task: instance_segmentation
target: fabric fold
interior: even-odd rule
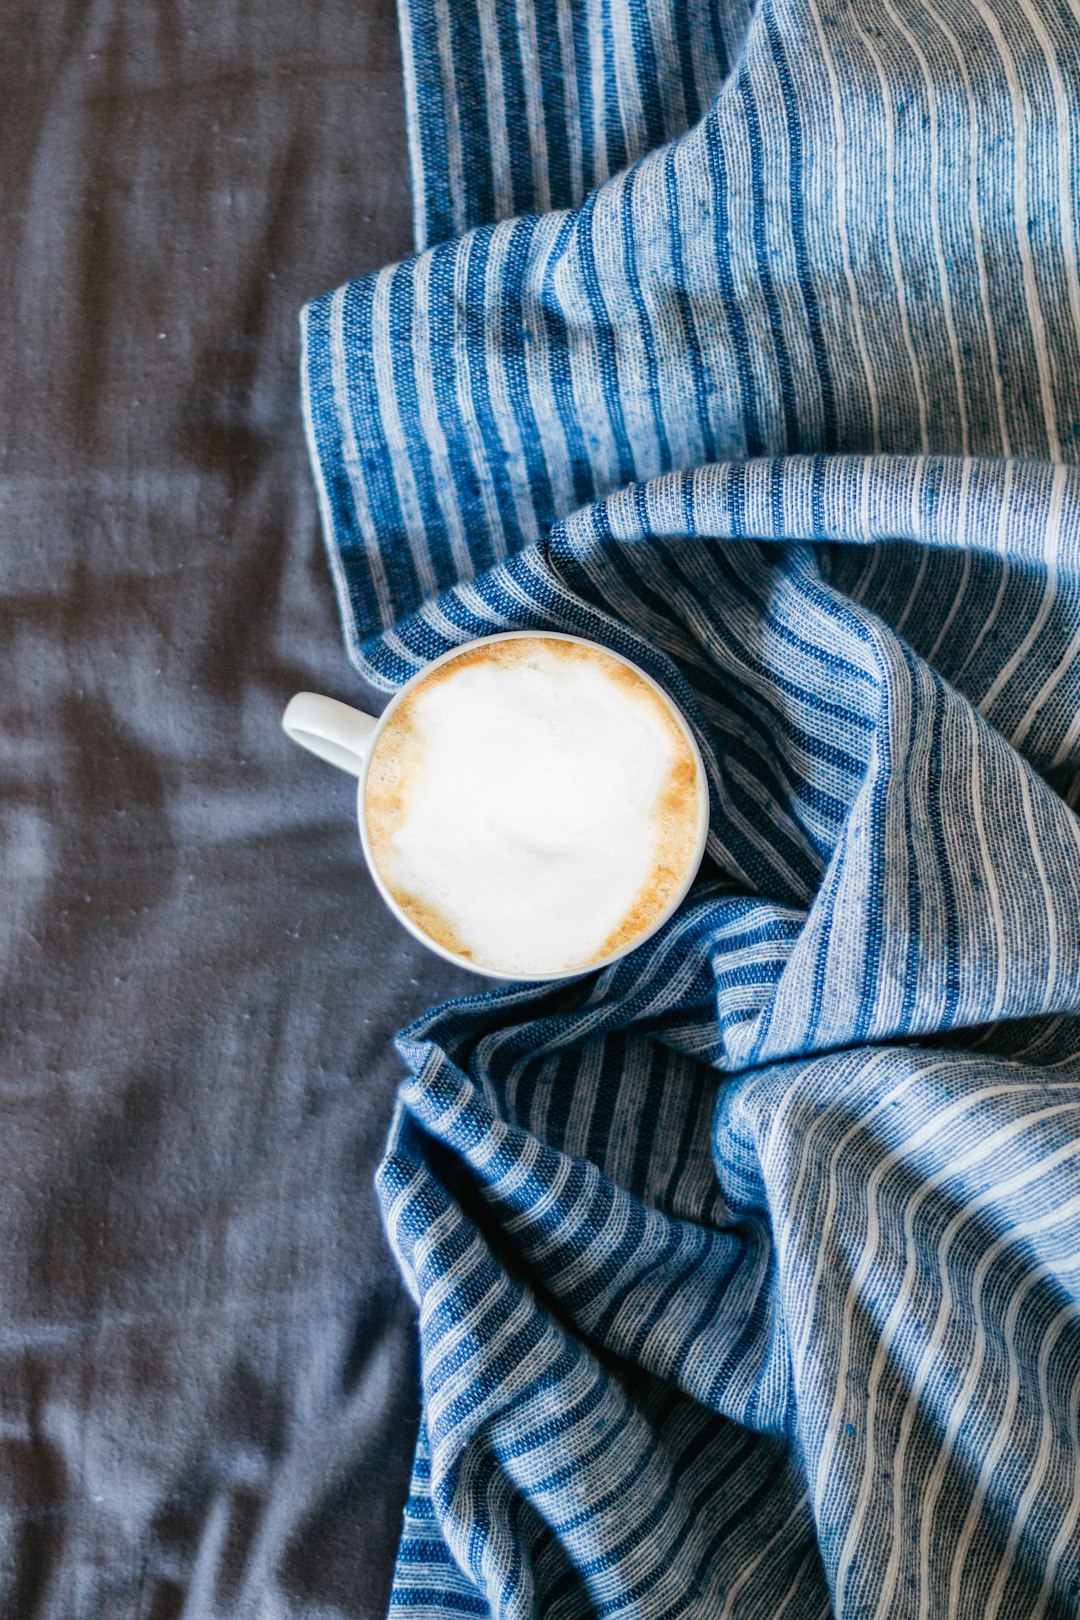
[[[304,403],[311,454],[350,657],[388,691],[438,653],[501,628],[583,633],[639,662],[681,705],[699,741],[710,781],[710,832],[701,880],[663,931],[614,967],[570,984],[493,990],[432,1011],[399,1038],[406,1075],[378,1184],[388,1236],[418,1308],[424,1417],[392,1606],[402,1620],[445,1614],[879,1620],[1045,1620],[1075,1614],[1080,1595],[1080,479],[1080,300],[1074,216],[1080,185],[1076,19],[1064,9],[1005,0],[764,1],[753,14],[667,0],[496,8],[483,0],[402,0],[418,237],[434,247],[314,301],[304,314]]]

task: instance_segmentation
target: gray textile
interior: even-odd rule
[[[392,0],[191,4],[128,0],[69,6],[15,0],[6,14],[0,220],[0,466],[3,670],[0,1147],[0,1615],[8,1617],[373,1616],[384,1613],[415,1422],[410,1311],[386,1252],[370,1186],[398,1072],[390,1032],[463,981],[412,944],[379,907],[360,864],[348,783],[288,746],[278,729],[280,707],[298,686],[358,695],[341,647],[297,411],[297,309],[310,293],[408,250],[411,224]]]

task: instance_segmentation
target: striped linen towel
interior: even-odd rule
[[[802,1618],[1075,1617],[1080,1611],[1080,1018],[1080,794],[1080,7],[1072,0],[763,0],[752,13],[738,0],[401,0],[418,246],[414,258],[314,301],[305,312],[304,399],[313,463],[351,657],[387,689],[454,644],[503,627],[579,630],[637,659],[675,696],[694,724],[711,779],[711,832],[702,880],[663,932],[613,968],[560,987],[498,989],[434,1010],[398,1038],[406,1076],[378,1184],[389,1238],[418,1306],[424,1417],[391,1602],[396,1616]]]

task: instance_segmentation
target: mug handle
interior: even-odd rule
[[[358,778],[363,774],[372,734],[377,723],[375,718],[336,700],[304,691],[292,698],[283,714],[282,727],[291,739],[318,757]]]

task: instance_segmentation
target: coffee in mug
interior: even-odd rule
[[[421,671],[394,699],[364,747],[359,808],[362,837],[372,870],[385,897],[410,928],[440,953],[489,975],[526,979],[561,977],[605,964],[640,943],[671,913],[697,871],[704,839],[708,800],[700,757],[684,720],[658,685],[628,661],[581,637],[518,632],[468,644]],[[286,729],[308,747],[315,745],[294,711],[301,695],[286,714]],[[337,755],[313,748],[342,764],[340,735]]]

